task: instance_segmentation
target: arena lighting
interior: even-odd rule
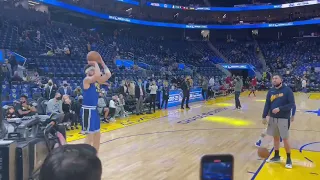
[[[248,126],[252,124],[251,122],[243,119],[234,118],[221,116],[209,116],[204,118],[201,120],[207,121],[223,124],[225,124],[235,126]]]
[[[38,2],[30,1],[30,0],[28,2],[28,4],[37,5],[41,3]]]
[[[35,1],[62,8],[71,11],[103,19],[108,20],[112,20],[122,22],[124,22],[149,26],[166,27],[174,28],[193,29],[249,29],[268,28],[281,27],[296,26],[316,24],[320,24],[320,19],[315,19],[299,21],[290,22],[276,23],[268,23],[252,24],[230,25],[204,25],[190,24],[192,25],[186,24],[167,23],[161,22],[156,22],[141,20],[134,19],[121,17],[108,15],[91,10],[79,7],[62,2],[54,0],[35,0]]]
[[[163,8],[172,9],[190,10],[193,11],[207,11],[226,12],[230,12],[249,11],[265,10],[274,9],[278,9],[289,8],[307,6],[313,5],[320,4],[320,0],[308,0],[310,1],[297,2],[293,3],[289,3],[277,5],[255,5],[251,6],[235,7],[202,7],[182,6],[170,4],[147,2],[147,6]],[[129,3],[125,1],[121,2],[127,3]]]

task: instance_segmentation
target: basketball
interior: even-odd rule
[[[90,51],[87,55],[87,61],[97,61],[95,62],[100,63],[101,61],[101,57],[99,53],[95,51]]]
[[[258,147],[258,156],[261,158],[265,159],[269,157],[269,152],[267,148],[260,147],[259,149]]]

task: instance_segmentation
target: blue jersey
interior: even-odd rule
[[[82,105],[85,106],[97,106],[98,102],[99,94],[98,88],[97,88],[96,84],[92,83],[88,89],[84,89],[83,87],[83,101]]]

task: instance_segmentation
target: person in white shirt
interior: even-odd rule
[[[152,112],[155,112],[155,108],[156,104],[155,105],[156,101],[156,98],[158,87],[156,84],[157,83],[153,80],[151,83],[150,87],[149,85],[150,95],[150,105],[149,110],[151,113],[151,108],[152,106],[154,111]]]
[[[125,112],[124,106],[125,104],[125,100],[122,94],[120,94],[119,97],[117,105],[117,114],[121,115],[119,116],[121,117],[125,117],[127,116]]]
[[[303,78],[302,81],[302,92],[306,93],[307,92],[306,85],[307,87],[307,82],[305,78]]]
[[[109,103],[109,114],[110,118],[109,119],[110,121],[114,121],[115,120],[116,110],[116,102],[118,98],[118,96],[112,96],[112,98]]]
[[[214,77],[211,77],[209,81],[209,83],[208,90],[209,88],[208,93],[208,97],[210,98],[214,97],[214,89],[215,81]]]

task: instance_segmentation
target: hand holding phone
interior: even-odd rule
[[[233,180],[233,179],[234,159],[232,155],[228,154],[229,155],[206,155],[201,158],[200,176],[200,180]]]

